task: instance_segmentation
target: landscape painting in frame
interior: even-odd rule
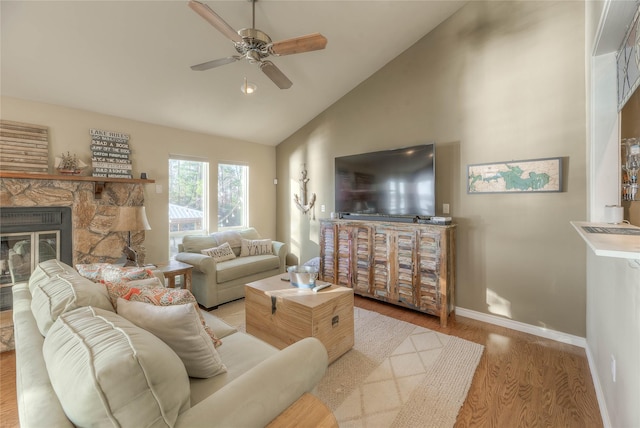
[[[562,192],[562,158],[557,158],[550,158],[526,160],[498,162],[481,164],[468,165],[467,184],[467,190],[468,194],[487,193],[512,193],[535,192]]]

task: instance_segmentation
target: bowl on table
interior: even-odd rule
[[[316,284],[316,280],[318,276],[318,268],[313,266],[295,265],[297,266],[291,266],[286,270],[288,271],[291,284],[297,287],[302,288],[313,288]]]

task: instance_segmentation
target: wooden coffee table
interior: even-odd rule
[[[245,286],[245,298],[246,332],[281,349],[306,337],[316,337],[324,344],[329,356],[329,362],[332,362],[352,348],[354,343],[354,294],[351,288],[334,285],[315,293],[310,289],[297,288],[282,280],[288,274],[281,274],[250,283]]]

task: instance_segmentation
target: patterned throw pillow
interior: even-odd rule
[[[212,257],[216,262],[220,262],[233,259],[236,257],[229,243],[226,242],[219,246],[201,250],[202,254]]]
[[[140,288],[133,288],[127,300],[144,302],[153,304],[157,306],[168,306],[196,302],[195,298],[189,290],[183,289],[178,289],[159,287],[142,287]]]
[[[164,288],[164,286],[157,277],[142,280],[115,282],[111,282],[103,280],[101,282],[106,288],[111,302],[115,310],[117,310],[117,299],[120,297],[129,300],[131,293],[137,293],[142,288],[159,287]]]
[[[102,269],[102,278],[104,281],[115,282],[125,282],[150,278],[155,277],[152,271],[143,267],[123,267],[112,265],[108,265]]]
[[[242,239],[241,250],[240,257],[259,255],[273,254],[273,248],[271,239],[260,239],[254,240]]]
[[[103,279],[102,272],[105,267],[110,266],[110,263],[93,263],[91,264],[78,264],[74,267],[80,275],[93,281],[98,282]]]

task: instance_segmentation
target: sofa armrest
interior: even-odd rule
[[[214,274],[216,271],[216,264],[215,260],[211,257],[203,254],[183,252],[179,253],[175,256],[175,260],[192,265],[195,269],[205,274]]]
[[[306,338],[289,346],[256,366],[179,416],[176,427],[223,426],[264,427],[305,393],[311,391],[321,379],[325,372],[328,364],[328,356],[324,346],[317,338]]]
[[[286,258],[288,251],[288,244],[278,241],[272,241],[273,248],[274,254],[278,256],[280,260],[280,272],[284,272],[286,268]]]

